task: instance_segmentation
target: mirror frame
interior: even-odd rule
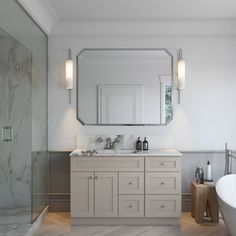
[[[76,56],[76,117],[79,122],[84,126],[166,126],[172,121],[174,116],[174,112],[173,111],[171,119],[167,121],[169,122],[154,124],[156,123],[150,124],[103,124],[87,123],[82,120],[79,116],[79,58],[84,51],[94,51],[92,50],[101,51],[113,51],[126,50],[133,51],[137,50],[142,51],[153,51],[151,50],[159,51],[161,50],[166,52],[170,57],[171,58],[171,62],[172,90],[172,97],[171,101],[172,109],[173,110],[173,101],[174,81],[174,64],[173,62],[174,58],[172,54],[165,48],[83,48]],[[161,103],[160,105],[160,110],[161,108]]]

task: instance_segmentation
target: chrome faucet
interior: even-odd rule
[[[118,134],[112,142],[112,139],[110,137],[106,138],[106,141],[104,149],[113,149],[115,145],[115,143],[119,143],[121,140],[120,134],[119,136]]]
[[[228,145],[229,144],[225,143],[225,168],[224,175],[227,175],[232,173],[232,158],[236,159],[236,156],[233,155],[233,151],[228,149]]]

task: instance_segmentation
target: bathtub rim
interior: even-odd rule
[[[235,177],[235,181],[236,179],[236,174],[230,174],[228,175],[222,176],[216,183],[216,187],[215,185],[217,195],[220,199],[221,200],[230,207],[234,208],[235,210],[236,208],[236,203],[234,204],[231,203],[233,202],[230,202],[222,196],[221,191],[220,189],[222,189],[218,186],[222,183],[219,182],[224,181],[221,179],[230,178],[231,178],[231,176]]]

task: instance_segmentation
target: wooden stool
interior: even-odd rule
[[[219,210],[216,192],[215,190],[215,186],[209,186],[202,184],[197,184],[196,182],[192,182],[191,186],[192,206],[191,213],[192,217],[194,217],[196,222],[198,223],[202,223],[204,215],[205,210],[206,211],[206,215],[210,217],[212,223],[219,223]]]

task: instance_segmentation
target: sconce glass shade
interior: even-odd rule
[[[66,61],[65,69],[66,73],[66,89],[70,90],[73,89],[73,61],[70,59]]]
[[[181,60],[178,61],[178,89],[180,89],[181,90],[185,88],[185,61],[181,59]]]

